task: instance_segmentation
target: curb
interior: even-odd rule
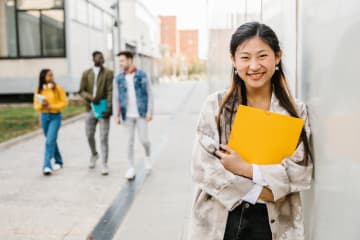
[[[22,142],[24,142],[32,138],[42,134],[42,129],[38,129],[36,130],[31,132],[14,138],[10,140],[0,143],[0,151],[6,150],[13,146]],[[83,119],[84,118],[86,113],[82,113],[78,115],[70,118],[62,122],[62,126],[65,126]]]

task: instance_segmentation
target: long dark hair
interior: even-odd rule
[[[267,25],[256,22],[249,22],[242,25],[233,33],[230,44],[230,54],[234,57],[238,46],[250,39],[254,37],[258,37],[272,48],[275,54],[279,54],[281,50],[278,39],[274,31]],[[282,107],[286,109],[289,114],[294,117],[300,118],[295,106],[294,98],[292,97],[287,84],[281,60],[280,59],[277,72],[276,70],[271,79],[272,88]],[[247,96],[245,83],[236,72],[236,70],[233,66],[232,71],[232,83],[230,88],[221,103],[217,120],[217,125],[220,131],[220,121],[225,105],[231,100],[236,101],[240,104],[247,105]],[[304,127],[301,133],[300,139],[303,143],[305,152],[304,160],[299,164],[308,165],[309,159],[310,157],[312,160],[312,155],[309,142]],[[235,109],[231,109],[232,113]]]
[[[46,77],[47,73],[51,71],[51,69],[42,69],[40,72],[39,76],[39,80],[37,93],[40,94],[43,89],[44,85],[45,83],[46,85]],[[54,82],[54,90],[56,86],[56,85]]]

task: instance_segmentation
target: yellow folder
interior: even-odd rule
[[[263,110],[251,107],[240,105],[237,111],[229,138],[228,145],[233,149],[247,162],[257,164],[280,164],[283,159],[292,155],[296,149],[304,123],[303,119],[288,116]]]

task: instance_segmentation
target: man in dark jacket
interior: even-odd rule
[[[87,107],[86,126],[86,133],[91,152],[90,163],[89,167],[93,169],[94,168],[99,157],[96,147],[95,136],[96,126],[99,121],[100,125],[100,136],[102,160],[102,175],[108,175],[109,172],[107,164],[108,160],[108,140],[110,121],[110,117],[112,113],[112,94],[113,72],[103,66],[104,62],[104,58],[102,53],[96,50],[93,54],[93,58],[94,66],[88,70],[84,71],[82,76],[79,93],[86,102]],[[91,107],[91,104],[99,104],[100,101],[106,101],[107,109],[102,113],[102,117],[96,117]]]

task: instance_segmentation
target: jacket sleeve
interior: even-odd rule
[[[114,76],[113,71],[111,71],[109,70],[107,74],[106,81],[106,90],[107,106],[108,111],[112,111],[113,95],[113,84]]]
[[[33,105],[35,110],[37,111],[41,111],[42,106],[41,105],[38,101],[38,100],[36,96],[37,92],[34,92],[33,101]]]
[[[311,185],[312,174],[313,168],[313,164],[310,158],[307,166],[301,165],[301,163],[304,159],[304,146],[301,142],[292,156],[284,159],[281,164],[267,165],[258,165],[261,174],[266,182],[273,193],[275,201],[291,193],[303,191],[309,189]],[[300,115],[305,121],[304,127],[308,140],[310,140],[310,135],[311,133],[309,121],[308,112],[305,104],[301,104]]]
[[[113,115],[116,117],[120,117],[121,113],[119,98],[119,95],[117,85],[116,78],[114,78],[113,81],[113,92],[112,90],[113,100],[112,98],[113,103],[112,108],[113,106]]]
[[[147,85],[148,101],[148,113],[153,114],[154,108],[154,98],[152,86],[151,80],[147,77],[146,72],[145,74],[145,78],[147,78],[147,82],[146,80]]]
[[[88,87],[87,72],[89,71],[85,71],[82,75],[80,86],[79,93],[82,98],[87,101],[90,101],[90,97],[93,96],[87,91]]]
[[[56,111],[60,111],[59,112],[64,109],[67,105],[67,99],[66,94],[64,90],[61,86],[57,84],[56,86],[56,90],[57,96],[56,101],[52,104],[51,104],[50,108]]]
[[[205,104],[200,114],[200,118],[197,125],[195,145],[194,146],[192,159],[191,170],[193,180],[197,185],[201,189],[216,199],[229,211],[233,210],[235,208],[241,203],[242,199],[252,188],[255,184],[250,179],[236,175],[224,168],[219,159],[214,154],[215,150],[219,148],[219,137],[215,118],[217,113],[218,105],[217,100],[209,98]]]

